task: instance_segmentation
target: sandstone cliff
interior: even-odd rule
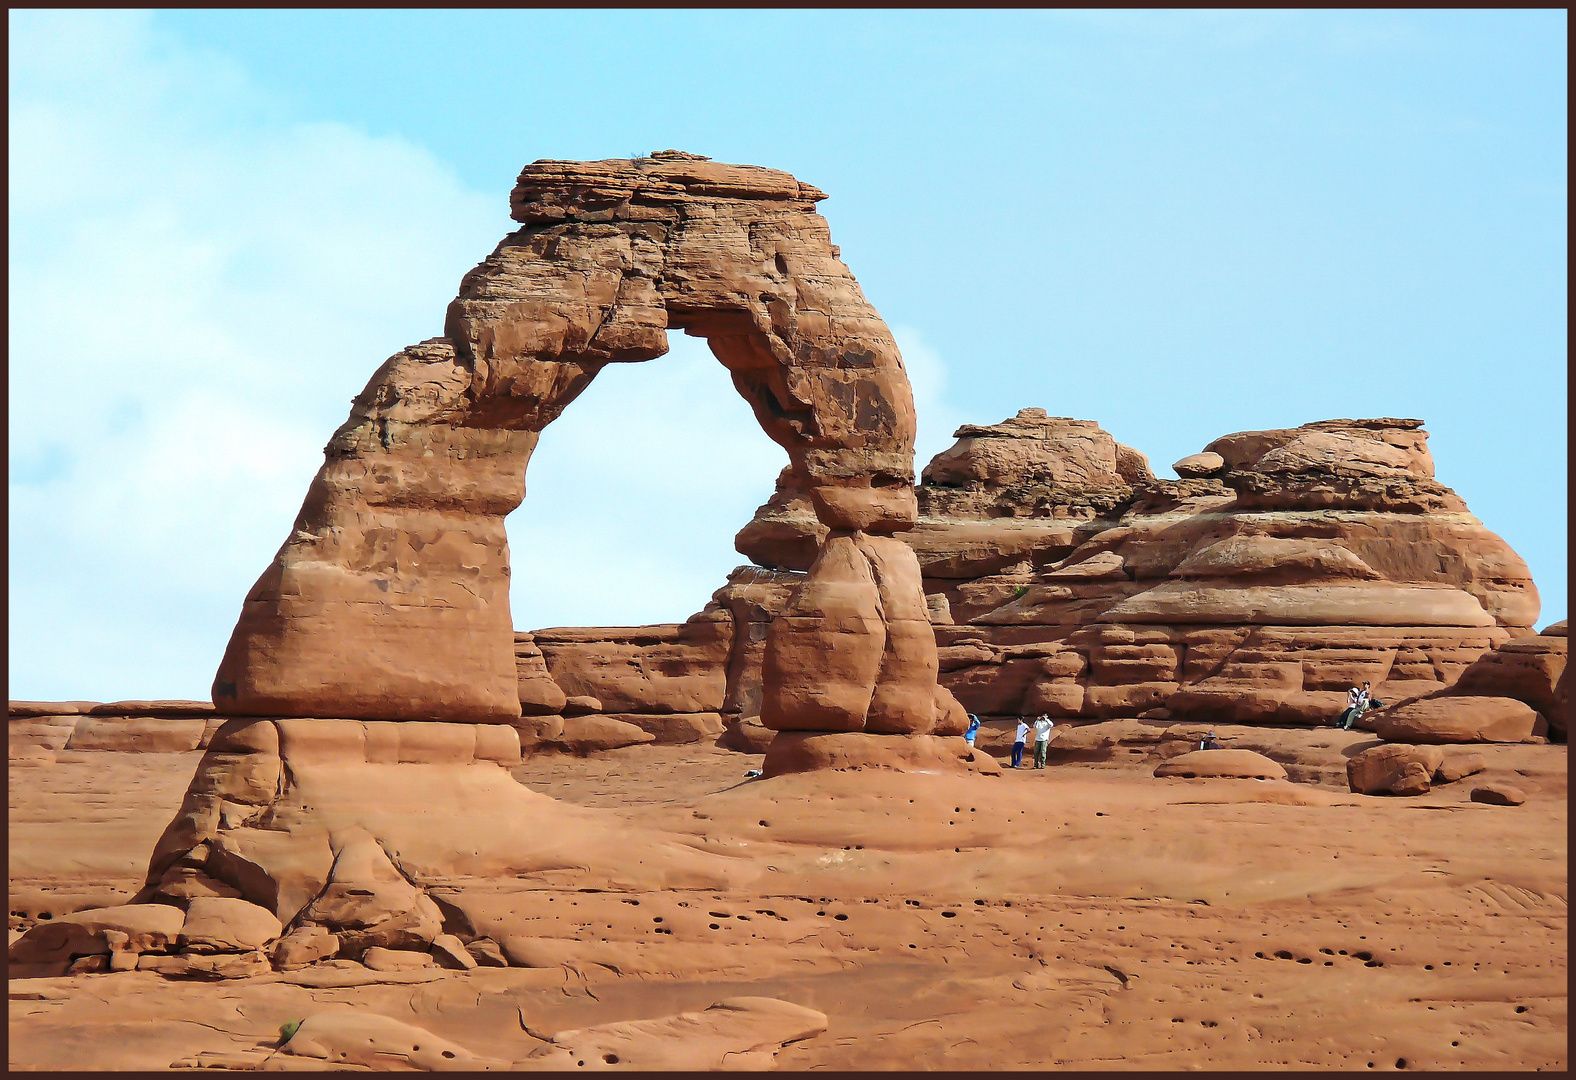
[[[1335,716],[1350,685],[1370,681],[1379,699],[1396,704],[1442,693],[1476,663],[1467,686],[1505,681],[1492,671],[1537,667],[1539,690],[1516,691],[1540,712],[1552,713],[1557,645],[1530,634],[1540,603],[1525,563],[1436,478],[1422,421],[1401,419],[1328,420],[1297,428],[1228,434],[1174,465],[1179,480],[1156,479],[1142,454],[1117,442],[1096,424],[1025,409],[998,425],[960,427],[956,444],[930,461],[916,490],[918,523],[900,536],[917,556],[938,651],[939,679],[968,710],[992,717],[1047,712],[1056,717],[1103,718],[1144,714],[1247,723],[1314,724]],[[777,491],[736,537],[737,549],[785,580],[808,567],[827,535],[792,468],[780,475]],[[736,688],[751,669],[738,664],[727,718],[750,716],[748,692]],[[1563,715],[1547,723],[1562,734]]]

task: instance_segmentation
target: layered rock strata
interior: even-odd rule
[[[30,701],[10,701],[8,708],[8,745],[12,759],[34,752],[52,756],[55,751],[97,750],[131,752],[174,753],[203,749],[226,718],[218,715],[211,703],[190,701],[125,701],[105,703],[82,701],[54,702]]]
[[[1460,689],[1515,683],[1505,695],[1552,711],[1563,668],[1562,634],[1530,636],[1540,603],[1525,563],[1436,479],[1421,420],[1326,420],[1297,428],[1230,434],[1177,463],[1178,481],[1156,479],[1142,456],[1093,425],[1026,409],[1000,425],[960,427],[955,445],[932,460],[917,491],[919,522],[901,538],[916,552],[937,640],[940,680],[969,710],[988,716],[1035,714],[1094,719],[1150,713],[1186,720],[1300,724],[1326,723],[1340,711],[1347,687],[1369,680],[1382,700],[1394,704],[1442,693],[1475,664],[1487,665]],[[821,531],[789,475],[737,538],[738,549],[767,566],[796,570]]]
[[[1568,648],[1567,621],[1561,620],[1534,636],[1521,636],[1502,643],[1481,656],[1463,671],[1453,685],[1431,697],[1430,702],[1436,709],[1465,714],[1480,713],[1486,710],[1513,711],[1512,701],[1535,711],[1537,728],[1546,728],[1550,737],[1564,742],[1568,731]]]
[[[777,729],[930,731],[952,710],[935,688],[935,642],[920,631],[926,607],[912,550],[890,537],[915,523],[912,398],[897,346],[842,261],[814,204],[825,195],[781,172],[667,152],[629,161],[538,162],[524,169],[511,196],[511,214],[521,227],[464,278],[441,336],[403,350],[378,369],[331,440],[290,537],[248,595],[214,683],[214,703],[229,714],[504,723],[557,704],[548,687],[525,688],[510,618],[504,517],[524,498],[526,468],[540,432],[609,364],[651,360],[665,353],[669,329],[705,337],[766,432],[788,452],[791,473],[829,537],[788,610],[764,638],[761,715]]]

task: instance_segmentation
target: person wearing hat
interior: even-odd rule
[[[1209,731],[1204,739],[1202,740],[1198,749],[1203,750],[1207,750],[1222,749],[1221,745],[1216,740],[1216,733],[1213,731]]]

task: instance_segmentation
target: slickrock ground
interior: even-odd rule
[[[266,1069],[355,1064],[340,1049],[361,1047],[365,1068],[706,1068],[1566,1068],[1567,777],[1564,745],[1443,746],[1444,755],[1480,754],[1484,769],[1411,798],[1358,796],[1347,791],[1345,761],[1379,741],[1370,733],[1215,725],[1222,744],[1279,761],[1290,781],[1156,778],[1155,768],[1197,744],[1162,737],[1166,725],[1123,720],[1058,730],[1049,769],[991,776],[858,770],[745,780],[763,758],[702,744],[633,746],[583,757],[540,753],[510,771],[527,788],[603,816],[606,828],[651,829],[751,868],[732,889],[614,891],[573,870],[563,884],[467,881],[468,910],[488,923],[516,966],[377,972],[347,960],[233,981],[172,980],[149,970],[10,981],[12,1069],[162,1069],[178,1063],[249,1069],[264,1062],[285,1022],[307,1020],[296,1047],[269,1058]],[[138,887],[151,850],[191,776],[199,754],[37,750],[10,765],[11,927],[123,899]],[[1491,784],[1522,789],[1522,806],[1474,804],[1471,791]],[[993,724],[979,742],[996,751],[1010,735]]]

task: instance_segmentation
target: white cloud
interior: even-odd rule
[[[954,444],[953,432],[963,423],[996,422],[967,417],[948,400],[948,370],[945,362],[937,350],[928,344],[920,331],[908,326],[892,326],[891,330],[899,346],[913,392],[917,419],[915,466],[916,482],[929,460]]]
[[[734,535],[770,495],[788,455],[765,435],[724,369],[703,342],[672,331],[669,354],[645,363],[609,365],[543,434],[529,467],[526,502],[507,519],[512,569],[511,606],[515,625],[523,630],[562,625],[634,625],[682,620],[700,609],[733,567],[749,562],[732,548]]]
[[[422,148],[337,125],[269,122],[269,104],[232,66],[155,39],[145,16],[129,13],[12,13],[10,20],[10,390],[11,696],[16,697],[204,697],[244,594],[286,535],[330,433],[345,416],[348,401],[389,353],[437,332],[461,274],[488,252],[509,225],[502,197],[472,192]]]
[[[138,13],[10,13],[10,693],[13,698],[204,697],[244,595],[286,536],[329,436],[379,362],[404,345],[437,334],[460,277],[509,230],[504,192],[475,193],[421,147],[336,124],[288,122],[234,64],[159,37]],[[731,539],[769,494],[787,455],[767,438],[704,343],[673,333],[671,354],[646,364],[610,366],[544,435],[531,467],[528,502],[508,520],[514,567],[512,606],[516,626],[628,624],[685,619],[743,559]],[[921,425],[917,468],[945,446],[961,418],[945,404],[946,366],[915,330],[895,328],[915,389]]]
[[[681,620],[701,607],[733,567],[749,561],[733,549],[733,536],[769,496],[788,455],[766,437],[725,371],[701,341],[672,332],[669,355],[642,364],[610,366],[544,433],[531,463],[526,502],[508,520],[513,572],[512,609],[516,627],[533,629],[558,625],[628,625]],[[940,355],[912,327],[893,328],[913,387],[919,422],[915,470],[953,442],[951,434],[963,420],[945,399],[947,372]]]

